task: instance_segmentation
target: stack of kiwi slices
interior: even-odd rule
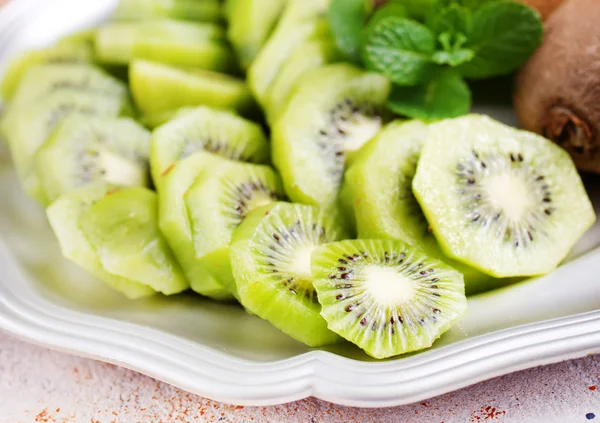
[[[399,120],[385,109],[391,83],[384,76],[368,72],[344,62],[333,41],[325,18],[328,0],[191,0],[153,1],[123,0],[112,20],[92,30],[67,37],[51,47],[22,54],[8,68],[0,89],[7,108],[0,125],[25,191],[43,206],[65,256],[131,299],[190,291],[217,301],[239,302],[248,312],[266,320],[295,339],[313,347],[348,340],[376,358],[383,358],[427,348],[465,314],[468,295],[509,283],[513,279],[552,272],[595,219],[593,208],[568,153],[544,138],[506,126],[485,116],[471,115],[435,123]]]

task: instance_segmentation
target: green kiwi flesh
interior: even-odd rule
[[[337,342],[340,338],[327,328],[327,324],[320,314],[321,308],[313,287],[310,265],[310,254],[319,245],[344,238],[345,234],[334,222],[314,206],[277,202],[250,212],[234,233],[230,250],[232,269],[241,303],[252,313],[270,322],[276,327],[295,339],[313,347]]]
[[[148,159],[150,147],[150,133],[130,118],[117,118],[83,117],[79,115],[73,115],[66,118],[60,123],[37,153],[36,162],[37,173],[49,201],[53,201],[58,197],[82,186],[102,181],[117,187],[149,185],[149,170]]]
[[[211,171],[212,167],[222,166],[227,163],[227,159],[207,152],[201,151],[179,161],[175,165],[170,167],[161,183],[159,199],[159,226],[186,276],[190,284],[194,286],[194,290],[202,295],[219,300],[229,300],[233,298],[232,294],[226,289],[205,269],[196,260],[193,237],[192,228],[185,202],[185,194],[201,173]]]
[[[267,40],[281,13],[287,1],[288,0],[229,0],[228,27],[227,36],[234,48],[243,69],[247,69],[258,54],[261,48]]]
[[[289,0],[275,29],[252,63],[248,70],[248,84],[259,104],[265,106],[266,95],[269,88],[282,66],[296,47],[312,36],[328,33],[327,23],[318,17],[324,14],[327,9],[327,1],[321,0]]]
[[[103,63],[115,65],[126,65],[136,59],[144,59],[182,67],[194,67],[219,71],[232,69],[234,57],[232,52],[225,42],[225,30],[217,24],[203,23],[196,23],[168,20],[157,21],[125,22],[112,22],[99,27],[96,33],[95,44],[95,53],[98,60]]]
[[[544,274],[553,270],[564,259],[575,243],[595,221],[595,213],[572,160],[566,151],[541,136],[509,127],[484,116],[471,115],[444,121],[430,125],[427,140],[422,151],[413,183],[413,190],[439,243],[449,256],[496,277],[512,277]]]
[[[171,1],[153,0],[121,0],[111,19],[120,20],[150,20],[160,18],[169,18],[193,21],[197,22],[202,21],[212,22],[219,21],[222,17],[221,5],[219,0],[175,0]]]
[[[361,348],[374,358],[385,358],[429,347],[465,313],[467,305],[462,275],[442,262],[430,257],[423,251],[405,242],[396,240],[351,240],[327,244],[315,249],[311,257],[314,284],[322,309],[321,314],[327,322],[330,329]]]
[[[236,162],[231,162],[226,165],[217,166],[209,172],[203,172],[185,194],[185,201],[192,229],[195,253],[199,264],[209,271],[215,278],[236,297],[237,293],[231,270],[229,255],[229,246],[233,232],[252,210],[284,198],[283,188],[279,177],[270,166]]]
[[[44,193],[35,168],[35,156],[37,152],[61,120],[70,115],[77,114],[84,116],[92,116],[115,117],[130,110],[130,105],[122,98],[100,95],[93,93],[70,88],[57,90],[40,99],[11,107],[2,119],[2,132],[8,143],[15,166],[26,192],[44,206],[49,202]]]
[[[93,57],[93,52],[89,46],[82,44],[66,44],[39,50],[34,50],[23,53],[13,58],[8,65],[0,84],[0,95],[6,104],[11,102],[15,92],[20,85],[21,79],[29,68],[40,64],[63,63],[87,63],[92,61]]]
[[[153,114],[140,116],[138,120],[145,126],[151,129],[155,129],[160,126],[168,122],[184,115],[188,112],[192,111],[196,109],[195,107],[183,107],[178,109],[170,110]]]
[[[440,248],[417,201],[412,192],[412,184],[421,150],[427,136],[427,125],[419,121],[394,121],[388,125],[362,148],[346,171],[342,191],[343,203],[347,204],[346,212],[354,216],[359,238],[366,239],[399,239],[418,246],[433,257],[445,262],[463,274],[465,282],[466,294],[470,295],[505,284],[466,265],[446,257]]]
[[[198,151],[204,150],[234,160],[256,163],[265,163],[269,161],[269,147],[266,136],[259,125],[225,110],[219,110],[202,106],[197,108],[188,110],[178,117],[157,128],[153,133],[151,151],[151,166],[153,178],[156,186],[160,186],[161,175],[176,162]]]
[[[197,69],[183,69],[149,61],[137,60],[130,65],[129,71],[130,87],[136,103],[142,113],[148,115],[175,110],[187,106],[205,105],[217,108],[232,109],[241,112],[247,112],[254,107],[251,93],[243,81],[228,75]]]
[[[155,193],[146,188],[134,187],[110,192],[104,197],[93,204],[79,216],[79,225],[86,238],[94,248],[105,270],[115,275],[149,286],[153,289],[166,295],[176,294],[188,288],[189,286],[178,264],[158,228],[157,197]]]
[[[33,101],[46,96],[51,93],[65,89],[79,90],[105,96],[120,98],[126,101],[128,94],[128,90],[125,84],[96,67],[89,64],[44,64],[29,68],[24,75],[11,103],[11,107]]]
[[[334,42],[329,36],[322,36],[316,38],[307,40],[297,47],[282,66],[278,74],[269,87],[265,96],[265,106],[269,122],[274,123],[277,119],[282,110],[284,110],[291,93],[301,76],[307,72],[333,62],[338,61],[340,57]]]
[[[87,186],[61,197],[45,210],[50,224],[58,240],[61,251],[64,256],[127,297],[133,299],[149,296],[155,293],[153,289],[146,285],[110,273],[104,269],[96,252],[78,225],[79,217],[94,203],[105,196],[108,187],[102,183]]]
[[[307,73],[299,82],[285,109],[273,128],[272,137],[272,159],[282,177],[287,195],[295,202],[318,205],[328,208],[336,202],[347,160],[365,143],[378,133],[383,123],[382,111],[390,90],[390,82],[380,74],[366,72],[347,64],[332,64]]]

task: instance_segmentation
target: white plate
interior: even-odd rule
[[[469,313],[460,324],[445,335],[428,351],[377,363],[347,343],[324,350],[311,350],[281,333],[266,322],[247,314],[239,307],[214,303],[192,295],[132,302],[126,300],[63,259],[42,211],[23,195],[4,153],[3,159],[0,177],[0,327],[27,340],[55,349],[114,363],[136,370],[203,396],[229,403],[251,405],[277,404],[312,396],[340,404],[372,407],[398,405],[425,399],[489,378],[528,367],[600,352],[600,225],[596,225],[577,246],[569,261],[551,275],[469,300]],[[0,14],[0,69],[9,54],[27,47],[42,45],[65,33],[90,25],[108,15],[115,1],[84,2],[75,0],[14,0]],[[512,121],[511,109],[491,105],[478,108],[506,121]],[[589,193],[600,207],[600,188]],[[600,187],[600,179],[587,180],[589,187]]]

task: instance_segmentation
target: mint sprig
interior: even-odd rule
[[[481,79],[507,74],[521,66],[540,44],[543,36],[543,27],[539,13],[515,0],[390,0],[371,16],[366,0],[332,0],[329,18],[334,38],[339,48],[355,63],[362,63],[367,69],[387,75],[394,84],[389,103],[390,110],[410,117],[428,120],[452,117],[468,112],[471,100],[469,88],[464,79]]]

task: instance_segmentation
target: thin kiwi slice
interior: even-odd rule
[[[87,29],[83,29],[73,33],[71,33],[57,40],[56,45],[59,46],[74,46],[83,45],[93,49],[94,44],[96,32],[96,28],[89,28]]]
[[[87,240],[93,246],[104,269],[112,274],[138,282],[166,295],[176,294],[188,288],[189,286],[177,262],[158,228],[157,197],[155,193],[146,188],[135,187],[119,190],[109,191],[106,196],[94,203],[79,216],[78,223]]]
[[[342,239],[346,236],[343,231],[331,218],[314,206],[277,202],[250,212],[234,233],[230,251],[232,269],[241,303],[251,312],[268,321],[290,336],[310,346],[318,346],[337,342],[340,338],[329,330],[325,321],[320,315],[321,309],[313,285],[310,261],[312,251],[321,244]]]
[[[253,62],[248,70],[248,83],[257,101],[264,106],[267,92],[282,66],[297,46],[310,37],[328,33],[328,27],[326,22],[319,18],[326,12],[328,1],[324,0],[288,0],[282,16],[277,26],[270,37]]]
[[[414,244],[432,256],[447,263],[464,275],[466,294],[470,295],[502,285],[503,283],[466,265],[446,257],[441,250],[417,201],[412,192],[412,184],[421,150],[427,136],[427,125],[419,121],[394,121],[388,125],[362,148],[346,171],[341,196],[347,206],[347,211],[354,216],[359,238],[368,239],[398,239]]]
[[[173,110],[187,106],[205,105],[218,108],[232,109],[242,112],[247,112],[254,107],[252,96],[244,81],[227,75],[198,69],[194,70],[178,68],[158,63],[140,60],[136,60],[131,64],[129,72],[130,80],[130,87],[136,103],[143,114],[150,115]]]
[[[309,71],[337,61],[341,58],[334,41],[328,36],[322,36],[307,40],[297,47],[282,66],[280,71],[269,87],[265,96],[265,105],[269,122],[274,123],[286,105],[292,91],[303,74]]]
[[[168,122],[184,115],[191,111],[195,111],[196,107],[180,107],[182,108],[171,110],[165,111],[153,114],[145,115],[140,116],[138,119],[142,124],[151,129],[155,129],[160,126]]]
[[[228,300],[233,299],[233,295],[205,269],[199,265],[196,259],[191,224],[185,202],[185,194],[201,173],[210,171],[213,167],[222,166],[229,161],[224,158],[207,152],[201,151],[179,161],[175,165],[170,167],[164,176],[159,193],[159,226],[190,283],[198,293],[219,300]]]
[[[45,49],[28,51],[19,55],[12,59],[7,68],[0,84],[0,94],[5,103],[10,103],[15,92],[19,86],[21,79],[28,69],[36,65],[52,63],[82,63],[91,62],[93,58],[93,53],[90,47],[84,44],[68,44],[66,45],[59,45]]]
[[[80,115],[73,115],[66,118],[60,123],[37,153],[36,166],[38,177],[42,184],[47,198],[51,201],[79,187],[100,181],[104,181],[116,187],[149,185],[149,169],[148,160],[150,145],[150,133],[130,118],[84,117]]]
[[[157,188],[160,184],[161,175],[167,171],[174,163],[198,151],[204,150],[234,160],[256,163],[265,163],[269,161],[269,147],[266,136],[260,126],[228,111],[212,109],[208,107],[199,107],[184,113],[177,118],[159,127],[153,132],[151,152],[151,166],[153,178]]]
[[[243,68],[247,69],[257,55],[267,39],[278,19],[285,5],[288,0],[229,0],[227,17],[229,25],[227,33],[228,37],[236,52],[239,60]]]
[[[407,243],[396,240],[350,240],[327,244],[316,249],[312,254],[311,259],[314,284],[322,309],[321,314],[327,322],[330,329],[361,348],[374,358],[383,358],[428,348],[464,314],[467,306],[462,275],[444,263],[428,256],[421,250]]]
[[[128,97],[128,90],[126,85],[97,67],[87,64],[44,64],[29,68],[24,75],[18,88],[15,93],[11,103],[11,107],[33,101],[57,91],[68,89],[79,90],[101,95],[122,98],[125,102]]]
[[[134,299],[152,295],[156,292],[147,285],[138,283],[132,280],[111,274],[104,269],[96,252],[85,236],[78,224],[79,217],[94,203],[105,196],[107,191],[110,187],[102,183],[98,183],[79,189],[59,198],[45,210],[50,224],[58,240],[63,256],[75,263],[129,298]]]
[[[335,203],[341,183],[347,159],[366,142],[378,133],[383,123],[382,112],[390,90],[390,82],[380,74],[366,72],[347,64],[332,64],[308,73],[302,77],[282,114],[273,127],[272,138],[272,158],[282,176],[286,192],[291,199],[298,202],[329,207]]]
[[[70,115],[75,114],[90,116],[116,117],[124,112],[130,112],[130,104],[122,98],[95,94],[71,88],[66,88],[61,90],[57,90],[40,99],[11,107],[3,118],[1,124],[3,133],[8,143],[15,166],[27,193],[42,204],[47,204],[48,200],[44,193],[35,168],[35,155],[50,134],[61,120]]]
[[[97,59],[103,63],[115,65],[126,65],[136,59],[145,59],[177,66],[216,70],[227,70],[232,68],[234,58],[231,49],[224,43],[225,37],[225,30],[219,25],[207,23],[196,23],[168,20],[128,22],[111,22],[98,28],[95,40],[95,52]]]
[[[413,184],[413,190],[441,246],[449,256],[497,277],[528,276],[548,273],[558,266],[576,242],[595,221],[595,214],[574,164],[566,151],[543,137],[509,127],[484,116],[471,115],[430,125],[427,141],[421,154]]]
[[[221,5],[219,0],[173,0],[169,1],[159,0],[121,0],[111,19],[120,20],[144,20],[160,18],[169,18],[194,21],[206,21],[211,22],[220,20],[222,16]]]
[[[196,257],[199,264],[215,277],[215,279],[237,297],[237,292],[230,265],[229,248],[233,232],[253,209],[284,199],[283,188],[279,177],[270,166],[236,162],[231,162],[226,165],[216,166],[208,172],[201,173],[184,196],[191,224]]]

